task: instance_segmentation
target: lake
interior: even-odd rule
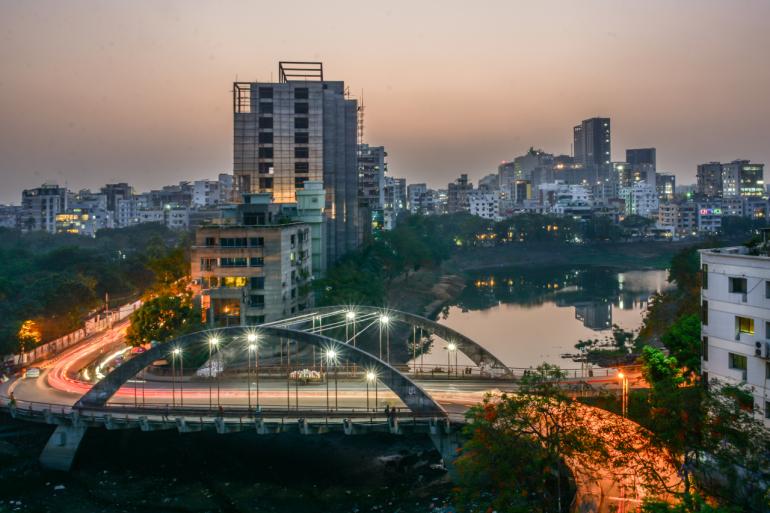
[[[439,318],[440,322],[457,330],[478,342],[511,367],[530,367],[545,362],[557,364],[564,368],[579,368],[580,364],[562,355],[578,353],[573,344],[585,339],[601,339],[611,335],[613,324],[629,331],[638,331],[650,298],[670,286],[666,270],[631,270],[627,271],[598,267],[551,267],[546,269],[499,269],[471,274],[468,285],[455,302],[447,307]],[[443,341],[436,341],[431,351],[421,358],[425,365],[447,365],[447,355]],[[457,358],[458,366],[472,363],[461,354]]]

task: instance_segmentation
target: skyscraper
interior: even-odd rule
[[[595,117],[581,121],[580,125],[573,127],[573,133],[574,155],[576,160],[588,168],[593,168],[598,179],[603,179],[609,176],[611,167],[611,129],[610,118]]]
[[[269,192],[276,203],[292,203],[296,201],[296,190],[302,188],[305,181],[322,181],[326,195],[325,214],[327,218],[327,248],[329,261],[333,262],[359,244],[357,144],[357,102],[346,95],[344,81],[325,81],[321,62],[279,62],[279,82],[236,82],[233,89],[234,129],[234,172],[240,193]]]
[[[722,164],[722,193],[724,198],[735,197],[760,197],[765,193],[764,187],[763,172],[764,164],[750,163],[750,160],[735,160],[729,163]]]
[[[722,197],[722,165],[718,162],[710,162],[698,165],[697,170],[697,193],[703,196],[710,197]]]
[[[632,166],[632,167],[643,164],[650,165],[653,171],[656,171],[656,148],[639,148],[635,149],[626,149],[626,162]]]

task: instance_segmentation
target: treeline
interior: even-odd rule
[[[88,315],[103,307],[108,295],[111,308],[136,298],[155,282],[163,266],[157,264],[187,245],[187,234],[173,232],[159,224],[143,224],[134,227],[99,231],[95,239],[66,234],[53,235],[40,232],[22,234],[16,230],[0,229],[0,354],[17,353],[21,342],[26,347],[51,340],[79,328]],[[23,324],[25,336],[20,339],[19,332]]]

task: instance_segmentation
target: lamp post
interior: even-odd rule
[[[355,312],[351,310],[346,313],[346,318],[348,321],[352,321],[353,325],[353,333],[352,340],[354,348],[356,345],[356,314]],[[346,340],[348,339],[347,334],[347,323],[346,326]]]
[[[218,338],[213,337],[209,339],[209,374],[209,406],[211,410],[213,408],[212,393],[212,387],[211,378],[213,378],[213,368],[212,355],[213,347],[217,346],[219,342]]]
[[[387,343],[387,360],[389,363],[389,329],[388,331],[389,315],[384,314],[379,317],[379,357],[382,361],[382,335],[383,325],[386,329]]]
[[[171,352],[172,362],[172,407],[175,407],[175,366],[176,350],[172,350]]]
[[[247,340],[248,344],[247,349],[248,356],[247,379],[247,385],[248,407],[249,412],[251,412],[251,358],[252,352],[255,352],[257,348],[256,342],[257,338],[256,334],[250,332],[247,336]]]
[[[376,387],[376,383],[377,375],[372,371],[367,371],[365,376],[366,380],[366,399],[367,411],[371,410],[370,409],[369,398],[369,387],[371,382],[375,382]],[[376,398],[375,400],[375,406],[376,404]]]
[[[622,371],[618,371],[617,378],[621,380],[621,403],[622,417],[625,418],[627,417],[628,400],[628,378]]]
[[[451,362],[450,358],[452,353],[455,353],[455,372],[457,375],[457,358],[456,354],[457,346],[455,343],[451,342],[447,344],[448,367],[448,377],[451,373]]]
[[[172,350],[172,403],[175,407],[174,394],[174,376],[175,362],[177,357],[179,357],[180,361],[179,387],[180,395],[180,406],[183,406],[183,387],[182,383],[183,375],[183,362],[182,351],[179,347]]]
[[[335,410],[339,409],[338,408],[338,385],[336,368],[337,356],[337,352],[333,349],[329,349],[326,351],[327,369],[327,412],[329,409],[329,393],[328,370],[328,366],[333,362],[335,366]]]

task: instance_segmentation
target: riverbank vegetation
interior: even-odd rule
[[[0,354],[17,353],[22,343],[28,350],[34,344],[43,343],[80,328],[85,318],[105,307],[107,299],[111,308],[138,297],[157,280],[153,262],[164,257],[175,248],[186,245],[186,234],[173,232],[158,224],[145,224],[129,228],[99,231],[95,238],[64,234],[53,235],[40,232],[23,234],[15,230],[0,229],[0,316],[4,320],[0,325]]]

